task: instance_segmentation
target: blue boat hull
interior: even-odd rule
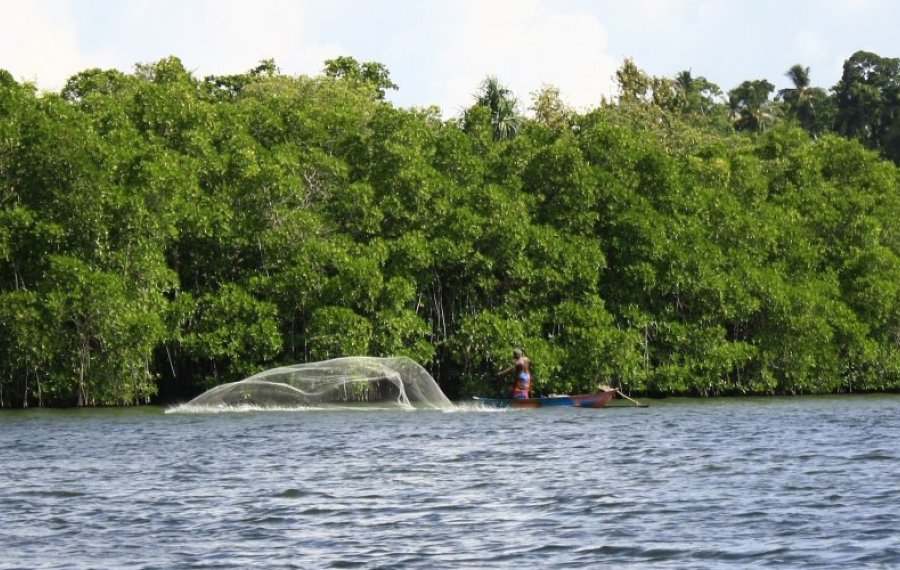
[[[489,398],[475,397],[474,401],[483,405],[502,408],[510,407],[515,408],[571,407],[601,408],[606,406],[613,398],[615,394],[614,389],[590,394],[556,396],[521,399],[499,398]]]

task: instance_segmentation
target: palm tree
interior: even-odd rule
[[[695,81],[690,70],[684,70],[676,74],[675,79],[675,83],[676,87],[681,94],[687,105],[687,102],[696,91],[695,86],[696,79]]]
[[[777,110],[770,103],[768,96],[774,89],[774,85],[765,80],[754,80],[752,81],[745,81],[739,86],[729,92],[729,104],[736,129],[757,132],[761,132],[777,119]]]
[[[690,70],[684,70],[675,75],[675,87],[679,94],[679,98],[685,112],[707,116],[716,105],[715,98],[720,97],[722,93],[720,88],[702,76],[694,78]]]
[[[501,140],[512,138],[517,135],[522,123],[517,113],[517,102],[509,89],[502,85],[495,76],[488,76],[482,83],[477,99],[477,104],[485,106],[490,110],[494,139]]]
[[[815,135],[818,130],[818,123],[814,100],[818,90],[810,87],[811,83],[809,74],[810,68],[795,63],[785,74],[791,81],[794,87],[779,90],[777,97],[787,103],[790,115],[798,120],[803,128]]]

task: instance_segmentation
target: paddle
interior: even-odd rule
[[[643,404],[638,401],[633,399],[626,395],[621,391],[621,390],[617,389],[615,391],[621,396],[626,399],[634,403],[636,407],[640,407],[644,408],[650,406],[647,404]]]
[[[598,387],[605,391],[615,391],[619,395],[635,404],[636,407],[640,407],[645,408],[650,406],[646,404],[643,404],[636,400],[631,398],[625,394],[619,389],[610,386],[602,385]]]

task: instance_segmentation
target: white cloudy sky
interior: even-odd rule
[[[900,57],[900,3],[895,0],[0,0],[0,66],[20,80],[35,81],[40,88],[57,90],[71,74],[93,67],[133,70],[134,64],[176,55],[198,76],[246,71],[265,58],[274,58],[284,74],[318,74],[325,59],[341,55],[384,63],[401,89],[390,98],[401,107],[437,104],[450,116],[469,105],[480,81],[488,74],[497,75],[527,106],[529,94],[545,83],[556,85],[570,104],[586,108],[614,92],[612,76],[624,58],[632,57],[640,67],[654,75],[671,76],[684,69],[706,77],[727,91],[746,79],[767,79],[780,87],[786,86],[785,71],[796,62],[810,66],[814,85],[828,88],[839,80],[843,61],[860,48],[885,56]]]

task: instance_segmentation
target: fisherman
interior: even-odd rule
[[[511,366],[497,373],[497,378],[501,378],[511,372],[515,372],[515,379],[512,386],[509,391],[513,399],[525,399],[529,398],[531,383],[531,362],[522,349],[518,348],[513,351],[514,362]]]

